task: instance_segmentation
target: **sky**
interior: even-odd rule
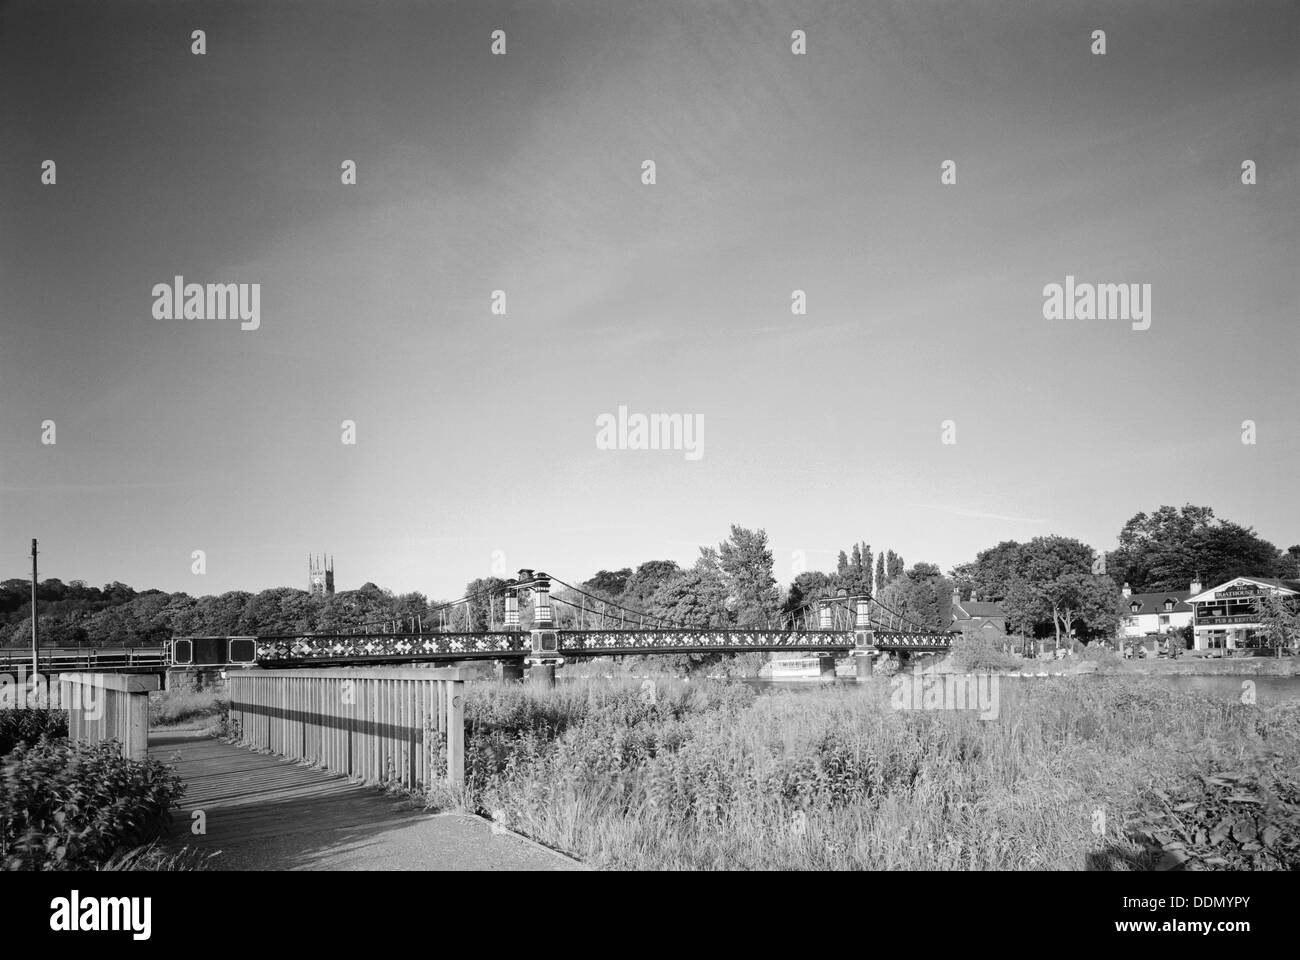
[[[1202,503],[1283,547],[1300,541],[1300,432],[1294,388],[1300,351],[1300,4],[1286,2],[560,2],[38,2],[0,3],[0,572],[0,578],[28,576],[30,538],[40,538],[42,576],[205,593],[306,585],[308,553],[333,553],[339,590],[366,583],[451,599],[473,578],[529,566],[571,581],[656,558],[688,563],[737,524],[767,530],[782,583],[801,567],[826,570],[856,540],[947,568],[1000,541],[1060,533],[1109,550],[1129,517],[1165,504]],[[260,283],[260,327],[243,331],[238,319],[156,319],[153,288],[179,275],[194,283]],[[1151,328],[1120,319],[1044,319],[1044,285],[1077,281],[1151,285]],[[703,419],[703,452],[600,448],[596,422],[619,409]],[[792,291],[806,291],[807,314],[792,314]],[[792,30],[806,31],[807,54],[792,53]],[[491,312],[493,290],[506,291],[506,315]],[[505,31],[506,54],[491,54],[492,31]],[[343,161],[356,162],[356,184],[341,183]],[[1243,160],[1255,162],[1257,183],[1241,183]],[[56,183],[42,184],[43,161],[55,160]]]

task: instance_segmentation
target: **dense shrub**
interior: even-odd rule
[[[1099,669],[1106,670],[1118,669],[1123,664],[1123,658],[1113,649],[1101,643],[1093,643],[1082,647],[1077,655],[1082,661],[1096,663]]]
[[[93,870],[116,855],[153,839],[185,789],[178,774],[157,760],[136,761],[122,757],[115,742],[75,747],[64,740],[43,739],[30,746],[19,746],[0,761],[0,866],[9,870]]]
[[[962,672],[983,672],[1017,668],[1023,665],[1023,659],[1015,654],[1006,653],[984,636],[969,632],[963,632],[960,636],[955,637],[951,645],[947,661],[950,666]]]
[[[31,745],[44,736],[54,738],[67,736],[67,713],[63,710],[40,708],[0,709],[0,756],[7,754],[20,744]]]

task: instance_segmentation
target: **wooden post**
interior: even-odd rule
[[[33,679],[40,674],[39,659],[38,620],[37,605],[37,587],[38,583],[37,564],[37,541],[34,537],[31,542],[32,577],[31,588],[31,608],[32,665]]]
[[[447,746],[447,779],[452,786],[462,786],[465,781],[464,710],[464,681],[456,680],[448,685]]]

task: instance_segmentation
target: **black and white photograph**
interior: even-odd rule
[[[1248,875],[1300,870],[1300,416],[1300,3],[1269,0],[1,0],[0,17],[0,859],[0,896],[46,889],[24,920],[39,936],[168,941],[182,891],[244,891],[326,891],[396,890],[387,874],[477,874],[559,904],[592,873],[803,873],[864,891],[866,915],[963,898],[973,872],[1015,918],[1074,905],[1090,924],[1064,936],[1243,949],[1284,907]]]

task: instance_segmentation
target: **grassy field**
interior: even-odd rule
[[[468,706],[468,804],[508,826],[599,867],[657,869],[1189,869],[1300,868],[1300,709],[1294,706],[1262,709],[1170,691],[1138,677],[1092,677],[1044,681],[1003,696],[998,718],[984,721],[967,711],[894,710],[888,679],[808,693],[756,695],[743,684],[603,681],[541,690],[487,684],[475,691]]]

